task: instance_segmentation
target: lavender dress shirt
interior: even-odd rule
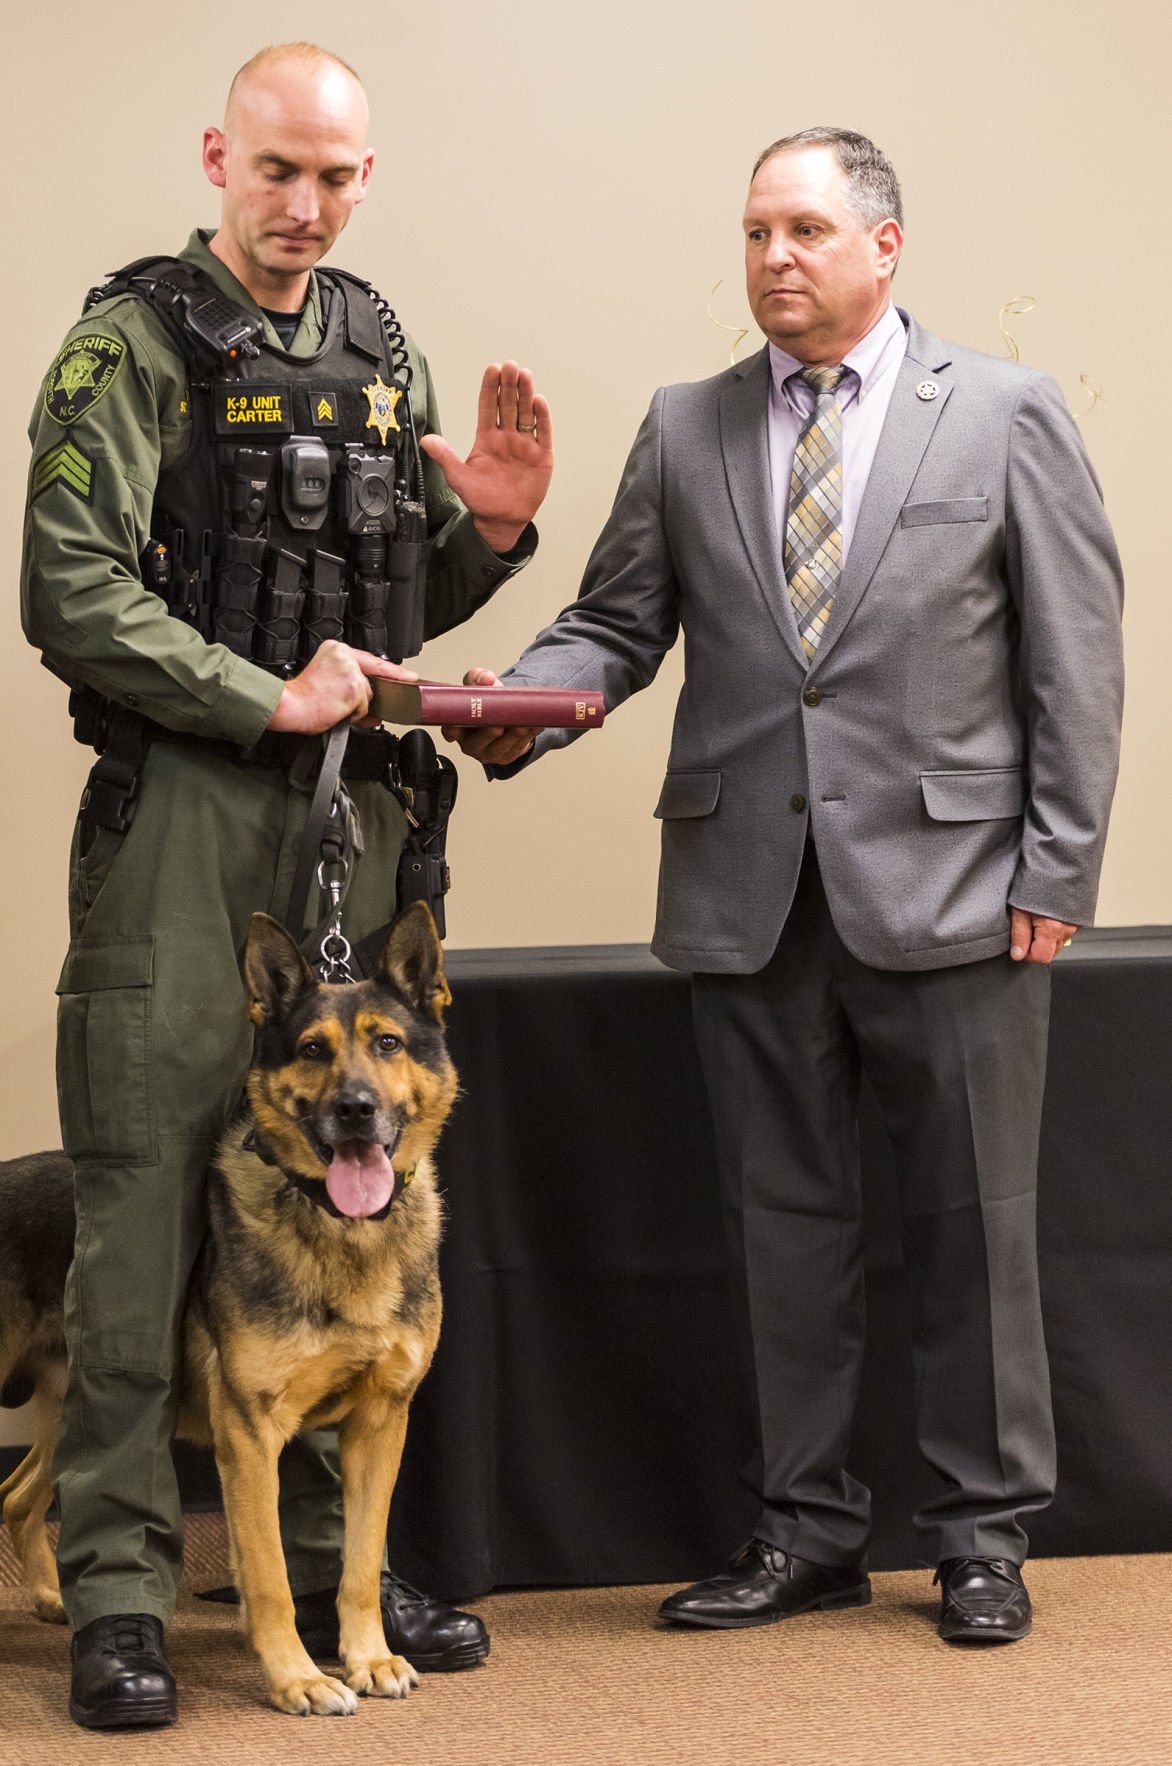
[[[907,332],[895,306],[890,304],[872,328],[843,359],[848,372],[838,391],[843,415],[843,488],[842,533],[844,561],[848,552],[856,519],[907,343]],[[774,509],[784,547],[793,461],[800,432],[814,405],[814,393],[800,378],[801,362],[770,342],[771,376],[768,419],[769,455]]]

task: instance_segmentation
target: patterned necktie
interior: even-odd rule
[[[842,566],[842,412],[836,394],[847,371],[844,367],[804,367],[800,377],[815,392],[815,406],[798,439],[792,471],[784,551],[785,574],[806,656],[812,660],[823,633],[832,607]]]

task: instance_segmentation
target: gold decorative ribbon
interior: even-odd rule
[[[1011,298],[1001,306],[999,317],[999,327],[1011,361],[1020,363],[1020,353],[1016,341],[1008,329],[1006,322],[1007,317],[1027,314],[1033,310],[1037,303],[1033,296],[1025,295]],[[1084,411],[1072,414],[1080,421],[1091,413],[1104,397],[1102,390],[1089,374],[1083,373],[1079,377],[1079,384],[1089,396],[1090,402]]]
[[[1036,305],[1034,297],[1027,295],[1012,298],[1002,306],[999,316],[999,327],[1011,360],[1015,363],[1020,363],[1020,353],[1016,341],[1007,328],[1006,321],[1007,316],[1023,315],[1033,310]]]
[[[1090,403],[1082,413],[1075,413],[1076,418],[1080,420],[1094,410],[1097,404],[1102,401],[1104,396],[1100,387],[1088,374],[1084,373],[1079,376],[1080,384],[1090,397]]]
[[[730,366],[735,366],[737,359],[736,351],[743,339],[749,335],[749,328],[726,324],[715,317],[712,310],[712,302],[713,298],[723,282],[723,277],[711,289],[706,308],[708,320],[721,329],[737,333],[730,349]]]

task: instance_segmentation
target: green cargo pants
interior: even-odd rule
[[[59,983],[58,1088],[64,1146],[76,1165],[77,1233],[65,1304],[70,1373],[54,1472],[61,1523],[58,1555],[63,1601],[73,1628],[114,1612],[146,1612],[167,1621],[173,1609],[182,1554],[180,1504],[170,1449],[176,1419],[180,1329],[186,1288],[204,1230],[204,1174],[220,1132],[239,1100],[253,1042],[239,967],[251,912],[283,913],[309,800],[280,771],[246,767],[199,747],[159,742],[149,750],[136,817],[126,835],[100,830],[83,856],[75,836],[70,875],[70,946]],[[342,1531],[340,1484],[333,1435],[312,1433],[290,1443],[281,1462],[281,1529],[293,1594],[331,1586],[339,1578]],[[356,939],[390,919],[404,823],[400,808],[381,784],[360,782],[350,789],[362,817],[366,851],[346,904],[344,931]]]

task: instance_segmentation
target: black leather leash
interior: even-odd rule
[[[311,883],[327,862],[345,863],[348,846],[356,857],[361,855],[361,838],[358,834],[356,813],[344,791],[339,789],[341,772],[351,727],[349,719],[344,719],[331,729],[325,739],[324,752],[301,840],[287,904],[282,922],[296,939],[301,940]]]
[[[322,980],[335,983],[356,980],[376,963],[393,919],[353,950],[341,931],[341,907],[364,849],[360,818],[342,780],[352,725],[344,719],[327,734],[297,857],[283,921]],[[429,904],[441,939],[445,936],[444,896],[451,883],[445,856],[446,827],[456,796],[458,778],[450,759],[438,756],[427,731],[415,728],[394,743],[395,758],[384,760],[380,778],[402,807],[408,829],[396,876],[394,905],[398,912],[418,898]],[[308,935],[303,937],[306,910],[315,873],[320,889],[329,895],[329,907]],[[290,783],[308,792],[315,749],[308,744],[289,771]],[[368,776],[364,765],[356,776]]]

